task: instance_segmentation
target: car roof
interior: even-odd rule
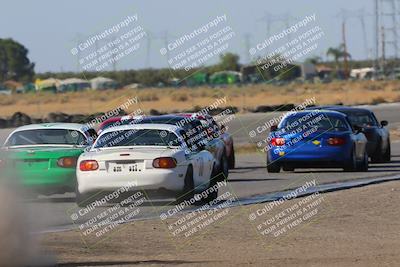
[[[369,110],[364,108],[355,107],[343,106],[337,105],[334,105],[330,106],[317,106],[309,109],[317,109],[332,110],[342,112],[351,111],[358,112],[356,111],[361,112],[371,113],[373,112]]]
[[[186,117],[190,117],[195,118],[202,120],[204,120],[208,118],[212,118],[212,116],[198,113],[179,113],[175,115]]]
[[[317,109],[312,109],[306,110],[290,113],[284,117],[295,116],[299,116],[308,114],[316,110],[317,110],[321,113],[338,117],[346,118],[347,116],[347,115],[338,111],[333,110],[321,109],[315,108]]]
[[[112,122],[117,122],[123,119],[121,118],[123,117],[119,116],[117,117],[112,117],[107,119],[102,122],[102,124],[104,124]]]
[[[189,117],[178,115],[161,115],[159,116],[154,116],[144,117],[141,121],[141,123],[152,122],[159,122],[171,124],[171,123],[175,124],[181,122],[182,122],[180,126],[196,121],[198,121],[200,120],[194,117]]]
[[[130,125],[125,125],[107,128],[100,134],[102,135],[106,133],[119,131],[134,130],[143,130],[141,129],[148,130],[163,130],[178,133],[181,128],[177,126],[168,124],[128,124]]]
[[[85,124],[69,123],[43,123],[41,124],[34,124],[18,127],[14,132],[24,131],[29,130],[51,129],[65,129],[69,130],[82,131],[82,132],[88,129],[88,128]]]

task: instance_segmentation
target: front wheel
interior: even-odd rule
[[[389,142],[387,147],[382,157],[383,161],[386,162],[390,162],[391,160],[391,149],[390,140],[387,142]]]
[[[208,193],[206,197],[203,201],[206,205],[207,204],[214,200],[218,197],[218,187],[214,186],[217,185],[217,181],[218,180],[214,179],[216,174],[214,172],[211,174],[209,186],[206,190]]]
[[[229,173],[229,170],[228,159],[225,153],[224,153],[220,161],[220,166],[219,173],[216,174],[220,177],[219,181],[223,181],[223,180],[227,181]]]
[[[233,145],[232,144],[231,150],[231,154],[229,156],[228,161],[229,169],[234,169],[235,167],[235,153]]]
[[[379,141],[377,146],[373,154],[372,156],[371,154],[371,162],[374,163],[380,163],[384,161],[383,157],[382,148],[382,141]]]

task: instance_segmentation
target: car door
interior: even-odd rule
[[[188,149],[186,149],[186,157],[189,163],[191,163],[193,167],[193,178],[196,191],[201,191],[208,187],[208,182],[211,176],[210,169],[210,165],[212,164],[213,156],[206,150],[200,146],[196,143],[191,143],[190,139],[184,138],[183,139]],[[182,132],[181,135],[185,137],[185,132]]]
[[[390,135],[388,129],[379,122],[374,113],[371,113],[373,119],[375,123],[377,128],[378,128],[377,131],[381,139],[381,150],[382,154],[386,150],[389,145],[390,139]]]

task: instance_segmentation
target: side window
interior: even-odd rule
[[[349,131],[354,131],[354,128],[349,119],[347,115],[345,119],[345,120],[347,127]]]
[[[371,116],[375,126],[379,125],[379,122],[374,113],[371,113]]]

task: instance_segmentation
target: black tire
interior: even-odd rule
[[[283,171],[288,172],[292,172],[296,169],[293,167],[288,166],[284,166],[282,167]]]
[[[368,171],[369,165],[368,159],[368,155],[366,151],[364,154],[364,157],[362,161],[358,163],[357,170],[360,171],[364,172]]]
[[[281,169],[281,167],[279,163],[275,162],[267,162],[267,169],[268,173],[279,173]]]
[[[226,152],[224,152],[221,159],[221,163],[220,166],[218,174],[217,172],[218,177],[220,177],[219,181],[223,181],[223,180],[227,181],[228,180],[229,172],[229,168],[228,159],[225,153]]]
[[[343,168],[345,172],[353,172],[357,170],[357,162],[355,153],[354,148],[351,153],[351,161],[349,163],[345,163],[345,166]]]
[[[186,173],[184,181],[184,187],[180,195],[177,196],[177,200],[182,201],[189,200],[194,197],[194,189],[195,191],[194,185],[193,172],[193,168],[190,164]]]
[[[386,162],[390,162],[391,160],[391,147],[390,140],[387,141],[389,142],[387,147],[382,157],[383,161]]]
[[[379,141],[377,146],[373,154],[372,156],[371,154],[371,162],[374,163],[379,163],[383,162],[382,144],[382,143],[383,142]]]
[[[234,169],[235,167],[235,153],[233,145],[232,144],[231,150],[231,154],[229,155],[228,162],[229,169]]]

